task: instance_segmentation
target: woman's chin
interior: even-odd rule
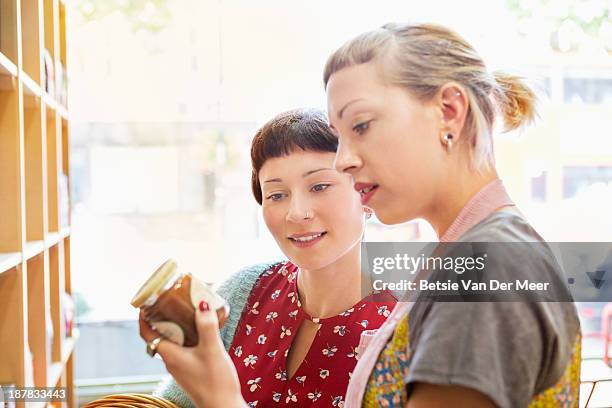
[[[382,223],[386,225],[395,225],[411,221],[417,218],[416,216],[405,211],[395,211],[392,209],[379,209],[377,212],[375,209],[375,214],[377,219]]]
[[[305,257],[307,256],[293,257],[289,257],[290,261],[301,269],[309,271],[314,271],[322,269],[332,264],[337,257],[326,256],[325,258],[316,256]]]
[[[293,263],[301,269],[303,270],[312,271],[321,269],[325,267],[329,263],[323,262],[313,261],[312,259],[306,260],[302,259],[298,259],[292,260],[290,259],[292,263]]]

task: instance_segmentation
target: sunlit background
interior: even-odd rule
[[[242,266],[283,257],[262,221],[260,210],[250,192],[249,144],[256,128],[276,114],[295,107],[326,107],[321,70],[328,55],[349,37],[391,21],[426,21],[444,24],[458,31],[479,50],[491,70],[502,69],[527,76],[541,95],[540,119],[525,132],[497,135],[495,144],[499,170],[517,204],[548,241],[612,241],[612,15],[609,1],[548,0],[443,1],[366,1],[76,0],[68,5],[68,54],[72,147],[72,264],[81,336],[76,353],[76,375],[81,393],[96,393],[112,384],[131,382],[130,391],[139,383],[145,389],[165,371],[160,361],[147,359],[134,322],[138,314],[128,303],[143,280],[169,256],[177,260],[180,268],[210,282],[219,282]],[[431,228],[423,221],[389,228],[372,219],[365,236],[369,240],[434,240]],[[586,332],[599,330],[598,305],[581,310]],[[602,354],[595,336],[587,349]],[[105,349],[103,362],[98,350]]]

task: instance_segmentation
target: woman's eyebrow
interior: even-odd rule
[[[282,182],[283,181],[279,178],[275,178],[271,179],[264,181],[264,183],[278,182]]]
[[[318,168],[320,169],[316,169],[308,171],[302,175],[302,177],[306,177],[313,174],[318,172],[327,170],[336,171],[334,168]],[[272,178],[274,179],[269,179],[264,181],[264,183],[281,182],[282,182],[282,179],[280,178]]]
[[[303,174],[302,177],[306,177],[317,172],[328,170],[330,170],[337,171],[333,168],[318,168],[320,169],[311,170]]]
[[[352,100],[344,105],[345,106],[341,109],[340,110],[338,114],[338,119],[342,119],[343,114],[347,107],[356,102],[362,101],[365,99],[361,98],[357,98],[357,99]]]

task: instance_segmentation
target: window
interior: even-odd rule
[[[612,79],[580,77],[566,77],[564,80],[564,102],[569,103],[598,104],[610,104],[612,101]]]
[[[563,198],[570,198],[576,196],[580,191],[597,183],[607,184],[608,183],[612,183],[612,166],[568,166],[563,168]]]

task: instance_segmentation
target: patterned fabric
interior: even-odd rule
[[[364,298],[352,307],[336,316],[320,319],[309,316],[301,307],[296,286],[298,268],[289,262],[275,266],[263,274],[251,294],[229,351],[239,376],[244,399],[251,406],[265,407],[281,405],[320,407],[343,407],[345,391],[352,371],[357,361],[356,347],[359,343],[361,333],[366,329],[377,329],[383,323],[396,302],[390,295],[374,295]],[[305,318],[321,325],[304,359],[290,379],[287,375],[286,360],[296,332]]]
[[[571,408],[579,406],[579,393],[580,379],[581,357],[581,348],[582,338],[579,332],[575,341],[572,356],[563,375],[559,380],[555,386],[551,387],[534,397],[528,408]]]
[[[408,377],[409,371],[408,356],[405,351],[409,349],[409,328],[408,317],[406,314],[397,326],[393,335],[379,356],[367,386],[363,400],[363,407],[369,408],[378,407],[404,407],[408,399],[404,378]],[[578,407],[579,395],[581,352],[581,335],[578,334],[574,343],[573,353],[563,375],[554,386],[547,389],[534,397],[529,405],[529,408],[571,408]]]
[[[404,378],[408,373],[408,357],[406,351],[408,348],[409,328],[407,316],[398,323],[391,339],[380,355],[375,365],[363,399],[363,407],[404,407],[407,397],[407,390],[404,382]]]

